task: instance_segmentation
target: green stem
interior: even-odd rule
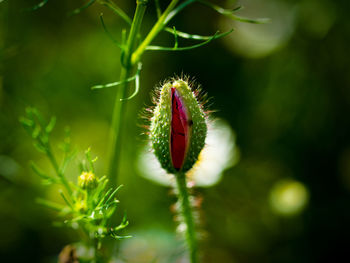
[[[109,154],[110,158],[109,173],[112,185],[116,183],[116,179],[118,167],[118,163],[120,158],[120,154],[122,133],[122,124],[124,119],[126,107],[126,102],[121,101],[125,96],[126,90],[129,84],[128,82],[124,82],[117,90],[114,105],[111,128],[110,130],[109,147],[110,147]],[[120,77],[121,81],[125,80],[129,78],[131,74],[133,69],[133,65],[131,62],[131,55],[135,48],[136,41],[138,36],[145,11],[147,6],[148,0],[137,0],[137,5],[133,20],[131,25],[131,29],[128,38],[126,48],[122,56],[122,67]]]
[[[186,226],[186,232],[185,234],[190,256],[190,263],[197,263],[198,259],[197,254],[198,248],[196,236],[194,219],[190,202],[189,198],[190,198],[187,187],[186,180],[186,175],[183,173],[179,173],[175,175],[179,201],[181,206],[180,211]]]
[[[164,27],[168,21],[167,22],[167,17],[168,15],[174,8],[179,1],[180,0],[172,0],[166,9],[163,13],[159,18],[158,20],[151,30],[143,41],[138,47],[132,55],[131,62],[133,65],[137,64],[147,47],[157,35]]]
[[[93,241],[94,243],[94,263],[101,263],[105,262],[104,258],[99,248],[99,240],[96,238],[95,237]]]

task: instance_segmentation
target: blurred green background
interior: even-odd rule
[[[150,52],[144,54],[140,93],[128,103],[122,159],[119,180],[125,186],[118,196],[121,202],[119,213],[127,212],[131,224],[125,232],[135,237],[121,243],[121,257],[127,262],[169,262],[180,262],[182,248],[175,234],[175,225],[170,207],[176,201],[168,188],[153,183],[139,176],[137,157],[146,141],[138,116],[144,106],[150,105],[150,91],[161,81],[176,74],[184,73],[195,77],[212,99],[211,109],[217,110],[213,116],[225,119],[235,131],[240,158],[235,166],[225,171],[221,181],[211,187],[197,189],[195,194],[202,197],[203,240],[202,245],[203,262],[338,262],[342,256],[349,258],[350,186],[350,78],[349,55],[350,29],[348,0],[253,0],[237,2],[246,8],[239,13],[253,18],[270,17],[272,22],[262,25],[243,24],[229,20],[198,4],[188,8],[171,22],[176,28],[187,32],[207,35],[219,30],[236,29],[231,35],[199,49],[180,53]],[[73,231],[52,226],[57,217],[55,213],[35,203],[35,197],[42,196],[59,200],[56,188],[43,186],[37,176],[29,169],[29,161],[34,160],[43,167],[50,168],[45,158],[33,148],[31,139],[20,126],[18,120],[27,106],[36,106],[46,117],[57,116],[58,122],[54,132],[53,142],[62,141],[64,126],[70,126],[72,133],[72,142],[81,152],[91,145],[93,154],[98,156],[97,170],[100,176],[105,173],[108,129],[116,88],[94,91],[89,90],[92,85],[118,81],[120,66],[120,52],[103,31],[98,17],[102,11],[109,29],[118,39],[125,22],[97,3],[76,16],[67,16],[68,12],[82,5],[85,1],[51,0],[42,8],[33,12],[22,11],[38,2],[30,0],[0,0],[0,262],[55,262],[58,253],[66,244],[79,241]],[[154,24],[156,16],[152,0],[143,24],[143,34]],[[132,16],[136,1],[118,0],[119,4]],[[173,46],[172,37],[163,32],[154,42]],[[78,174],[78,169],[74,163],[70,169],[73,181]],[[232,1],[213,1],[224,6],[233,8]]]

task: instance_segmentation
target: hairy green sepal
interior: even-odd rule
[[[165,83],[161,88],[159,100],[154,110],[151,120],[150,135],[154,152],[162,167],[169,173],[175,174],[179,172],[179,171],[174,168],[172,163],[170,147],[172,111],[171,96],[171,88],[175,87],[183,102],[183,103],[187,110],[189,120],[192,120],[190,132],[187,152],[185,156],[183,165],[180,172],[186,172],[193,167],[198,158],[198,156],[204,146],[207,132],[207,127],[205,115],[197,99],[186,81],[179,79]]]

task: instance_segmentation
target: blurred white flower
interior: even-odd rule
[[[205,147],[201,152],[198,160],[192,169],[187,174],[189,182],[199,187],[209,187],[219,182],[222,177],[223,172],[237,163],[239,159],[239,152],[235,143],[235,136],[234,132],[227,122],[219,119],[209,124]],[[173,182],[173,176],[164,171],[148,145],[141,151],[138,162],[138,168],[141,176],[154,182],[166,186],[170,186]]]

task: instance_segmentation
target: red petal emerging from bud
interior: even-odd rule
[[[150,136],[155,154],[160,162],[162,167],[169,173],[176,174],[180,171],[184,173],[191,169],[198,158],[199,153],[203,149],[207,130],[206,120],[205,115],[194,93],[188,83],[181,79],[175,79],[164,84],[160,90],[160,95],[155,108],[151,119]]]
[[[176,170],[180,170],[182,168],[189,143],[189,131],[190,127],[189,124],[190,122],[187,110],[184,105],[175,87],[171,87],[171,107],[172,111],[171,128],[171,140],[170,145],[171,153],[171,157],[173,165]]]

